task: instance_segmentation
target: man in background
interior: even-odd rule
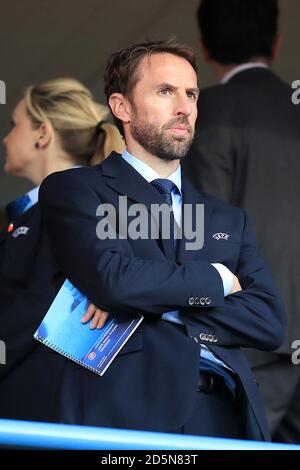
[[[263,397],[273,440],[300,443],[300,368],[292,364],[292,343],[300,337],[300,248],[298,237],[300,218],[298,207],[300,196],[300,108],[292,103],[292,88],[272,72],[271,67],[278,54],[281,40],[278,30],[279,9],[277,0],[253,0],[249,2],[242,0],[202,0],[197,13],[203,56],[214,72],[220,84],[205,90],[201,93],[198,105],[199,112],[196,135],[191,151],[185,162],[186,172],[197,187],[245,209],[250,217],[263,254],[270,266],[284,299],[289,321],[287,334],[283,346],[275,352],[249,351],[249,357]]]

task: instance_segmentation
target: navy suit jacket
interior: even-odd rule
[[[102,378],[71,362],[66,369],[61,391],[62,421],[72,423],[160,431],[167,431],[180,427],[188,419],[196,400],[199,365],[199,343],[206,344],[236,372],[241,391],[240,404],[248,437],[252,439],[268,439],[268,432],[256,384],[240,347],[251,347],[268,350],[276,349],[282,341],[285,323],[282,303],[274,286],[269,272],[259,252],[244,211],[195,190],[183,175],[182,182],[183,204],[205,204],[205,246],[199,251],[186,251],[184,239],[180,240],[177,261],[171,240],[113,239],[99,240],[95,231],[100,218],[95,215],[100,203],[112,203],[118,211],[118,199],[120,195],[128,196],[128,204],[141,203],[149,208],[152,203],[160,204],[164,201],[158,192],[137,172],[117,154],[113,153],[98,167],[74,169],[50,175],[43,183],[40,190],[40,203],[55,258],[64,274],[97,306],[118,315],[130,312],[141,312],[145,317],[137,333],[133,335]],[[221,262],[237,275],[243,288],[242,292],[224,298],[222,279],[211,263]],[[162,320],[162,313],[178,309],[184,328]],[[229,240],[216,240],[213,235],[220,232],[228,234]],[[204,306],[199,305],[200,298],[210,299]]]

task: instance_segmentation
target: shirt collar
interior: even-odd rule
[[[142,177],[146,179],[149,183],[155,179],[160,178],[160,177],[149,165],[137,158],[130,154],[126,148],[122,154],[122,158],[136,170]],[[175,184],[178,189],[181,195],[181,165],[179,165],[177,169],[170,175],[166,178],[170,180]]]
[[[30,198],[31,206],[35,205],[38,202],[39,186],[38,186],[34,188],[33,189],[26,193],[26,195]]]
[[[222,79],[220,83],[223,84],[227,83],[234,76],[239,73],[246,70],[253,68],[267,68],[268,70],[269,66],[265,63],[261,62],[247,62],[249,63],[242,64],[235,67],[225,75]]]
[[[39,191],[40,186],[38,186],[25,193],[24,197],[25,196],[28,196],[30,200],[25,208],[24,212],[33,206],[38,203]],[[75,168],[79,168],[82,166],[80,165],[76,165],[70,168],[71,169]]]

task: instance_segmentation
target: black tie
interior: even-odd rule
[[[167,179],[156,179],[152,181],[151,180],[151,185],[158,191],[165,200],[166,202],[172,209],[170,216],[170,235],[171,239],[173,239],[174,246],[176,251],[177,246],[176,245],[177,240],[174,235],[174,217],[172,203],[172,194],[171,196],[172,191],[178,191],[177,187],[171,180]]]

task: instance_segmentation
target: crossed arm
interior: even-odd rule
[[[104,325],[109,316],[109,312],[102,310],[92,303],[91,302],[81,321],[84,324],[90,322],[90,329],[101,329]],[[229,295],[242,291],[240,283],[237,277],[233,273],[233,282],[231,290]]]
[[[154,260],[137,258],[128,241],[123,239],[99,241],[96,236],[96,227],[97,223],[96,210],[100,202],[92,187],[87,184],[76,173],[70,172],[68,174],[58,173],[47,178],[40,189],[40,202],[53,251],[58,263],[66,276],[90,299],[92,304],[82,321],[87,321],[94,316],[92,326],[101,326],[110,310],[118,314],[135,311],[148,315],[160,315],[167,311],[178,310],[192,336],[205,329],[217,331],[220,346],[233,346],[256,347],[260,349],[276,349],[282,340],[285,322],[282,303],[277,293],[270,275],[258,251],[257,247],[247,223],[245,225],[239,265],[236,275],[234,293],[224,299],[223,284],[218,272],[209,262],[193,261],[180,265],[164,259]],[[196,306],[190,307],[188,301],[191,296],[210,297],[213,302],[208,306],[202,307]],[[239,291],[239,281],[243,289]]]

